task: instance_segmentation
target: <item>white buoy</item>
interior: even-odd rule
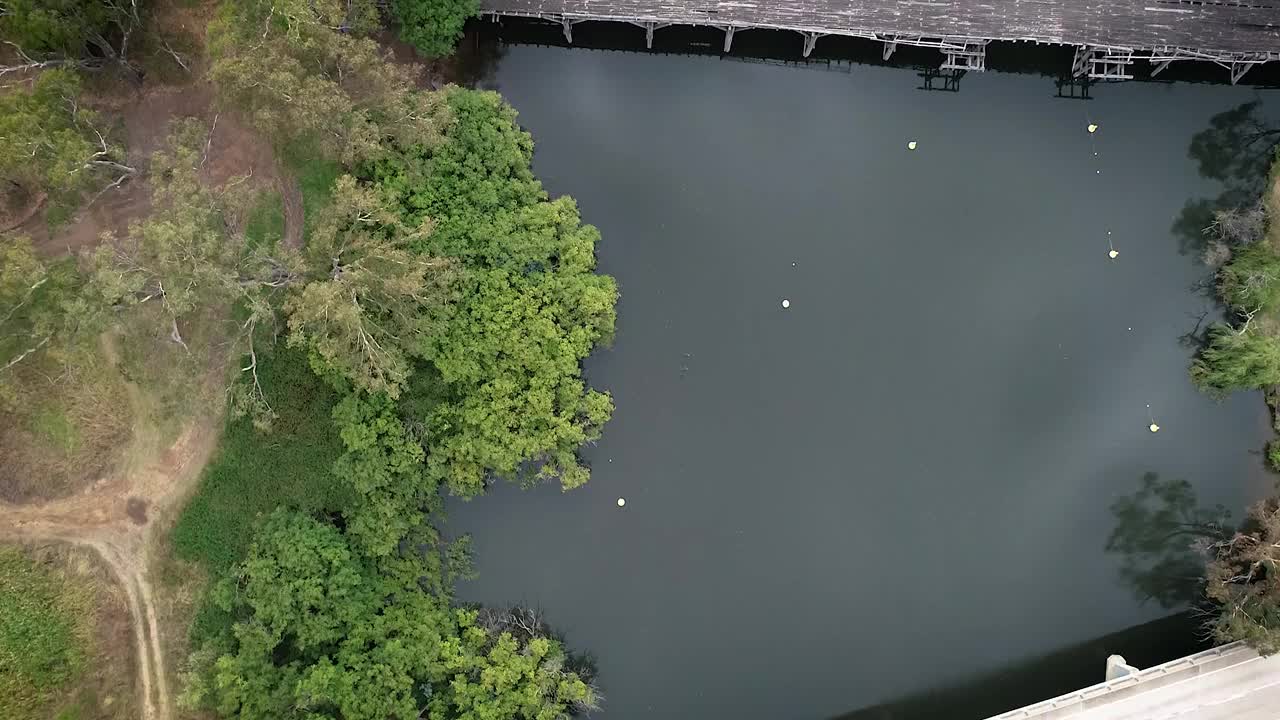
[[[1090,123],[1087,127],[1089,133],[1094,133],[1098,130],[1099,126],[1096,124]]]
[[[910,150],[915,150],[917,147],[917,142],[913,140],[908,142],[907,147]]]
[[[626,502],[625,498],[621,497],[617,499],[617,504],[620,508],[621,507],[625,506]]]
[[[1114,259],[1118,257],[1118,251],[1114,249],[1111,249],[1108,254],[1111,259]]]
[[[1155,433],[1160,430],[1160,426],[1154,422],[1149,425],[1150,432]]]
[[[785,309],[790,307],[790,301],[787,299],[783,299],[781,302],[781,306]]]

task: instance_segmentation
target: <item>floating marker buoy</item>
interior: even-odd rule
[[[620,508],[621,507],[625,506],[626,502],[625,498],[619,498],[617,500],[617,504]]]
[[[1090,123],[1087,128],[1089,133],[1095,133],[1098,129],[1099,126],[1096,124]]]
[[[1114,259],[1118,257],[1118,251],[1114,249],[1111,249],[1108,254],[1111,259]]]
[[[784,309],[789,308],[790,304],[790,302],[788,299],[784,299],[781,301],[781,305]]]
[[[1096,174],[1101,174],[1101,170],[1099,169],[1100,170],[1096,170]]]
[[[1150,432],[1155,433],[1160,430],[1160,426],[1154,422],[1149,425]]]
[[[915,150],[917,147],[917,142],[915,141],[909,141],[906,147],[910,150]]]

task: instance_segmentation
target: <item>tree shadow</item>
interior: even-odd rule
[[[1194,488],[1185,480],[1162,480],[1157,473],[1149,472],[1143,475],[1139,489],[1132,494],[1117,498],[1109,509],[1117,522],[1106,543],[1106,551],[1120,557],[1120,578],[1131,590],[1140,603],[1155,602],[1165,609],[1179,608],[1194,604],[1202,598],[1205,572],[1205,549],[1211,544],[1231,536],[1235,530],[1230,524],[1230,512],[1220,504],[1208,509],[1199,505]]]
[[[1208,127],[1193,135],[1188,151],[1189,157],[1196,162],[1200,176],[1222,183],[1222,191],[1214,198],[1189,198],[1170,229],[1179,240],[1179,251],[1183,254],[1202,253],[1210,240],[1204,231],[1213,223],[1215,211],[1241,207],[1254,203],[1263,190],[1280,138],[1280,128],[1273,127],[1262,120],[1258,114],[1259,101],[1253,100],[1214,115]]]

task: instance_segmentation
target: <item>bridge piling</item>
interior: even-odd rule
[[[802,57],[808,58],[815,48],[817,40],[824,35],[822,33],[814,32],[802,32],[804,41]]]

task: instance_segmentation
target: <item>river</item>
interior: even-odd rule
[[[1257,454],[1270,437],[1266,409],[1257,393],[1216,402],[1198,393],[1186,377],[1190,348],[1179,340],[1214,303],[1194,286],[1210,272],[1170,229],[1185,201],[1218,192],[1186,155],[1190,139],[1214,114],[1260,95],[1244,87],[1139,83],[1103,87],[1090,102],[1056,99],[1046,77],[993,73],[967,76],[959,93],[922,92],[911,70],[858,66],[841,73],[699,57],[516,46],[507,48],[488,80],[516,107],[536,142],[535,170],[552,194],[571,194],[603,234],[599,265],[621,288],[616,343],[585,364],[590,383],[612,393],[618,408],[599,445],[584,451],[594,476],[583,489],[496,487],[479,501],[450,503],[450,532],[473,532],[479,578],[458,587],[463,600],[537,605],[574,648],[596,655],[608,720],[651,718],[821,719],[962,684],[1174,612],[1138,598],[1103,547],[1116,522],[1108,507],[1149,473],[1192,482],[1202,502],[1241,510],[1273,485]],[[1073,690],[1081,677],[1101,680],[1105,651],[1143,655],[1145,640],[1132,639],[1048,666],[1048,690]],[[1035,700],[1011,692],[992,711]]]

